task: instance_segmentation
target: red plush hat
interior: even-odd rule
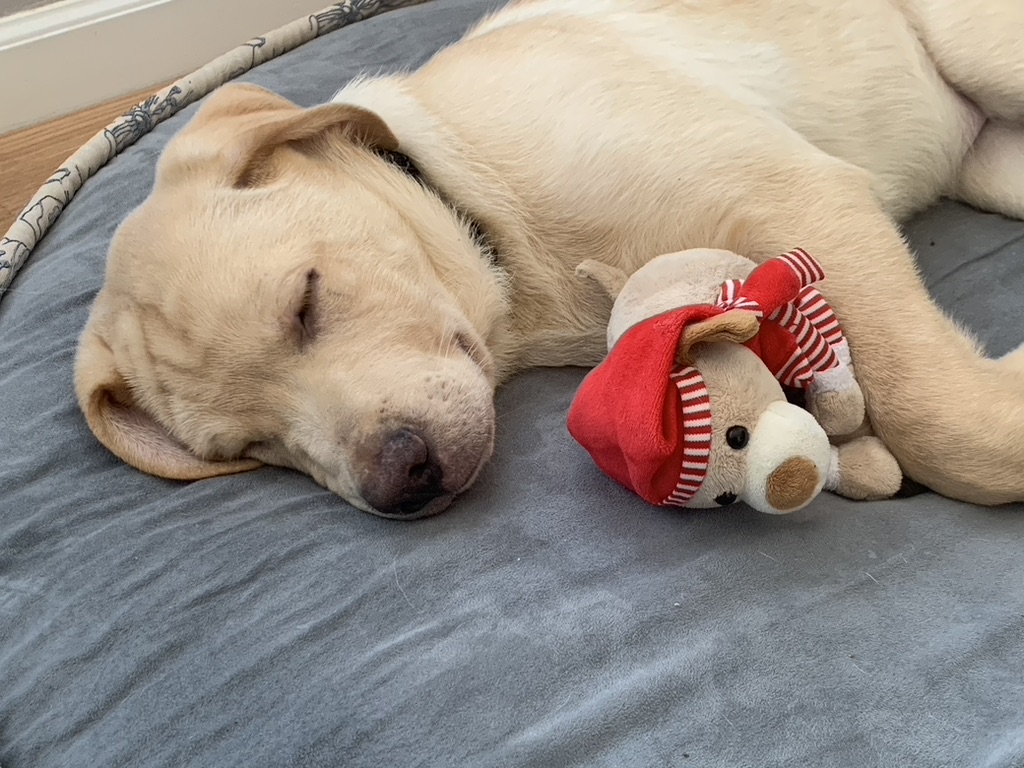
[[[737,309],[755,313],[761,321],[760,332],[747,346],[757,352],[782,382],[805,387],[817,372],[839,365],[832,344],[843,337],[825,300],[811,285],[825,276],[817,262],[800,248],[758,266],[745,281],[725,282],[718,304],[683,306],[638,323],[623,334],[603,362],[587,376],[576,395],[568,415],[568,430],[607,474],[651,503],[685,506],[701,486],[708,469],[712,434],[712,412],[707,388],[698,369],[677,364],[677,351],[687,329],[708,319]]]

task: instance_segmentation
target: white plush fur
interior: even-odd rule
[[[770,404],[758,420],[752,433],[747,451],[747,475],[743,498],[751,507],[759,511],[772,514],[789,513],[793,509],[778,509],[770,502],[768,494],[768,481],[773,472],[789,458],[795,456],[810,460],[817,469],[818,480],[814,492],[815,496],[824,486],[832,461],[831,446],[826,435],[810,413],[784,401],[777,401]]]

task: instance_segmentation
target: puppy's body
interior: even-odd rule
[[[828,293],[848,332],[875,428],[912,478],[955,497],[989,504],[1024,499],[1024,364],[988,361],[929,300],[894,223],[946,194],[1020,218],[1024,214],[1024,8],[1011,1],[843,0],[823,5],[807,0],[534,0],[498,12],[414,74],[356,81],[335,96],[336,106],[302,112],[252,88],[224,88],[167,149],[153,196],[126,223],[112,249],[110,274],[80,354],[79,392],[94,431],[122,457],[150,471],[187,478],[251,467],[239,454],[302,469],[364,509],[397,513],[395,484],[428,461],[438,464],[440,500],[415,509],[435,512],[472,479],[491,448],[490,389],[504,377],[528,365],[595,364],[603,354],[608,306],[572,276],[576,263],[594,258],[631,271],[660,253],[701,246],[731,249],[758,261],[799,245],[825,263]],[[168,258],[169,239],[191,252],[207,286],[201,313],[162,308],[165,335],[203,338],[206,323],[242,334],[237,354],[200,365],[161,366],[162,347],[140,315],[139,276],[158,272],[175,293],[188,271]],[[361,304],[358,323],[340,303],[312,345],[280,352],[251,328],[291,312],[285,299],[253,303],[288,275],[290,296],[315,262],[318,291]],[[437,191],[485,229],[497,255],[497,271],[473,245],[465,222],[430,193],[354,144],[400,150],[412,157]],[[243,380],[246,409],[208,406]],[[96,393],[118,390],[118,417]],[[138,453],[140,414],[146,415],[146,451]],[[414,377],[417,392],[382,382]],[[167,209],[172,197],[179,214],[172,237]],[[288,386],[301,396],[262,396]],[[418,334],[387,333],[391,327],[418,327]],[[190,449],[167,448],[170,435]]]
[[[859,168],[883,209],[898,221],[954,189],[961,162],[981,127],[983,116],[941,79],[903,16],[886,0],[822,4],[791,0],[764,2],[624,2],[620,0],[539,0],[519,4],[483,22],[460,44],[445,51],[412,76],[366,80],[346,87],[334,101],[362,106],[382,116],[427,174],[488,228],[511,271],[537,281],[517,296],[542,292],[543,311],[520,301],[515,334],[524,340],[515,362],[561,365],[576,352],[557,341],[551,348],[537,339],[601,325],[606,308],[588,308],[572,277],[573,265],[593,256],[631,271],[654,255],[736,236],[762,183],[778,183],[781,171],[790,175],[776,191],[797,200],[816,175],[856,175]],[[591,365],[603,351],[587,348],[578,362]],[[802,180],[795,166],[808,169]]]

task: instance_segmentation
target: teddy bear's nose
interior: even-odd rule
[[[810,501],[817,491],[819,483],[819,474],[814,462],[804,457],[793,457],[780,464],[770,475],[767,480],[766,497],[771,506],[780,512],[784,512],[797,509]]]

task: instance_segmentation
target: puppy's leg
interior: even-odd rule
[[[991,121],[984,127],[963,163],[956,192],[957,197],[967,203],[981,209],[1024,220],[1024,127],[1001,122]]]
[[[801,158],[775,165],[773,173],[748,186],[749,195],[737,210],[726,245],[759,261],[799,245],[821,260],[827,276],[822,289],[833,305],[849,339],[858,377],[864,390],[872,425],[910,478],[951,497],[986,505],[1024,500],[1024,381],[1012,363],[985,359],[974,342],[941,312],[925,289],[905,241],[871,195],[868,176],[854,168],[804,164]]]
[[[999,359],[1000,362],[1009,369],[1017,371],[1021,377],[1022,386],[1024,386],[1024,344],[1022,344]]]
[[[1018,0],[897,0],[944,78],[961,93],[976,103],[989,117],[1018,122],[1024,121],[1024,3]]]

